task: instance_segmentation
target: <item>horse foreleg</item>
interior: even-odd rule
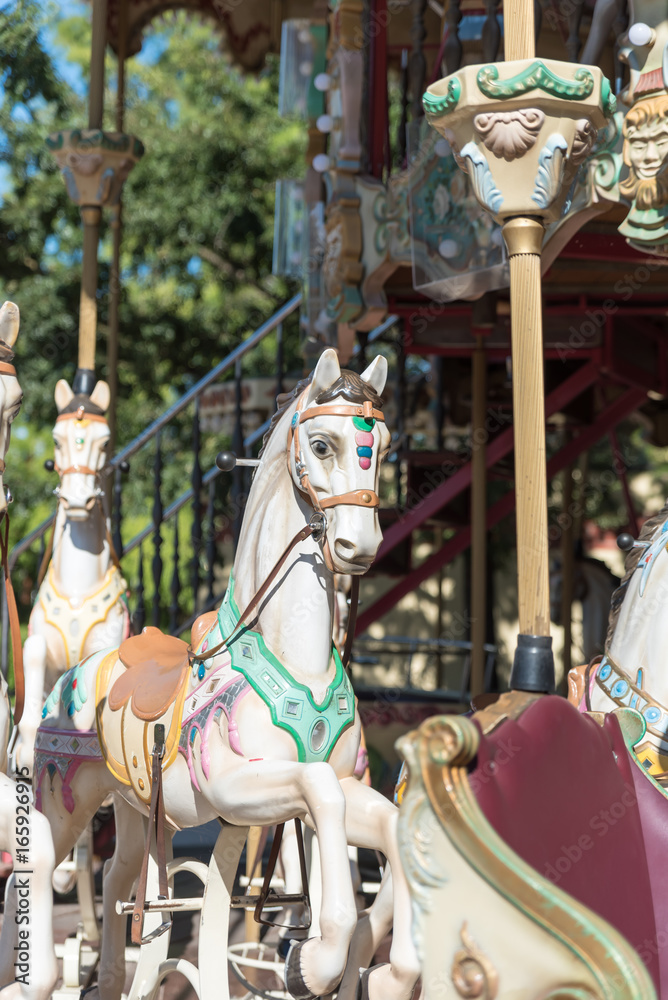
[[[272,825],[297,817],[307,817],[314,827],[319,841],[322,858],[322,905],[320,917],[320,935],[300,944],[288,962],[288,986],[296,997],[320,997],[333,991],[343,975],[350,940],[356,924],[357,914],[350,876],[345,833],[345,800],[335,773],[329,764],[321,763],[306,764],[281,761],[262,760],[238,764],[211,778],[204,792],[223,818],[238,826],[259,826]]]
[[[410,1000],[420,972],[419,960],[412,940],[411,929],[411,902],[408,886],[399,857],[397,833],[398,809],[379,793],[353,778],[347,778],[340,781],[346,800],[346,830],[349,843],[358,847],[379,850],[385,854],[392,872],[392,884],[388,881],[381,888],[377,902],[379,908],[378,919],[370,920],[361,949],[367,950],[380,942],[374,940],[373,927],[382,930],[383,914],[387,915],[388,894],[393,891],[393,933],[389,965],[381,965],[370,973],[366,984],[369,1000]],[[351,960],[346,973],[346,988],[350,990],[354,973]],[[344,995],[340,990],[339,999],[344,1000]],[[347,997],[355,995],[349,991]]]
[[[34,747],[37,729],[40,725],[44,694],[47,654],[46,641],[42,635],[35,634],[28,637],[23,648],[25,684],[25,695],[23,715],[17,728],[16,740],[13,747],[13,756],[17,769],[28,767],[28,772],[32,777],[34,766]]]
[[[114,800],[114,809],[116,833],[116,843],[112,859],[105,863],[103,885],[103,928],[98,979],[99,1000],[117,1000],[123,991],[126,971],[125,952],[127,916],[116,914],[116,900],[130,900],[133,884],[140,872],[145,840],[144,824],[140,813],[118,796]]]
[[[0,984],[13,983],[1,992],[4,999],[43,1000],[51,994],[57,978],[57,965],[53,941],[51,880],[55,865],[54,849],[48,821],[33,808],[26,785],[19,785],[4,775],[0,775],[0,845],[11,853],[15,870],[8,881],[5,898],[5,910],[0,943]]]

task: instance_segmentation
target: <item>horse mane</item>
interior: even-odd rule
[[[612,641],[622,605],[629,582],[643,553],[642,548],[634,547],[627,554],[625,560],[625,570],[624,575],[619,586],[612,594],[605,645],[607,652]],[[668,515],[668,499],[661,510],[645,522],[638,537],[638,541],[647,541],[653,536],[657,528],[664,523]]]
[[[357,373],[344,369],[332,385],[317,396],[315,401],[317,405],[329,402],[338,396],[342,396],[350,402],[357,404],[361,404],[368,400],[372,402],[374,408],[380,409],[383,404],[382,398],[378,395],[372,386],[361,378]],[[312,381],[313,372],[307,377],[300,380],[292,391],[278,395],[276,399],[277,409],[271,419],[270,425],[264,436],[259,456],[261,458],[276,427],[287,409]]]
[[[59,412],[59,416],[63,414],[76,413],[81,407],[84,413],[88,413],[101,416],[105,416],[105,411],[91,401],[90,397],[85,394],[79,393],[74,395],[70,402]]]

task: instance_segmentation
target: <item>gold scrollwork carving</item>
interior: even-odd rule
[[[467,1000],[494,1000],[498,993],[499,979],[497,971],[491,962],[480,950],[476,945],[468,931],[466,921],[459,932],[464,948],[455,954],[451,974],[452,981],[458,994]]]

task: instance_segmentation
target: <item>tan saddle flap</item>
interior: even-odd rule
[[[164,714],[176,698],[189,668],[188,646],[185,641],[162,633],[157,627],[146,627],[139,636],[130,637],[121,644],[118,655],[126,670],[114,683],[108,695],[108,706],[113,711],[118,711],[132,698],[132,713],[139,719],[150,722]]]

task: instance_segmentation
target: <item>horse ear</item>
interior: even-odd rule
[[[70,402],[75,395],[66,380],[60,379],[56,385],[54,396],[58,412],[62,412]]]
[[[101,409],[105,414],[109,406],[110,398],[110,390],[108,384],[104,381],[98,381],[96,384],[94,389],[90,396],[90,401]]]
[[[311,383],[307,400],[307,405],[310,405],[317,397],[322,392],[329,388],[341,375],[337,352],[332,349],[327,349],[321,355],[316,366]]]
[[[0,338],[11,348],[14,344],[18,336],[20,323],[20,315],[18,306],[10,301],[5,301],[0,311]]]
[[[388,364],[386,358],[379,354],[361,375],[362,380],[371,386],[379,397],[382,394],[386,383],[388,370]]]

